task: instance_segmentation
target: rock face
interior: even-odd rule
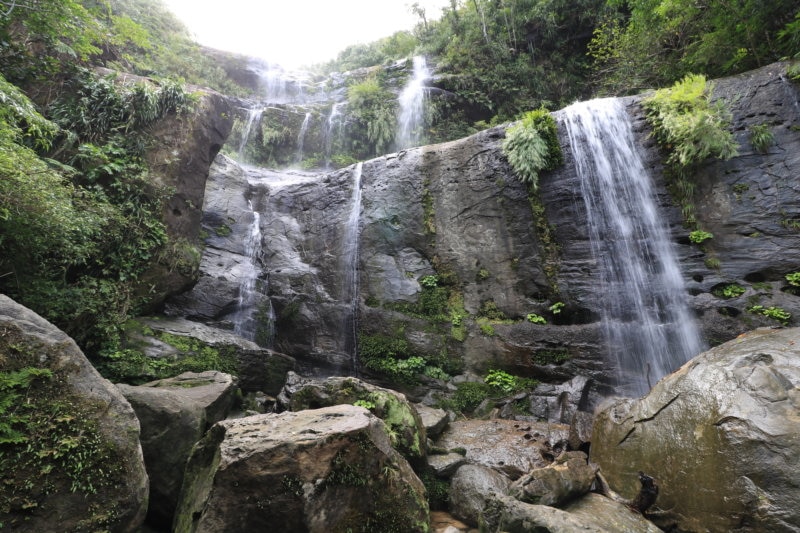
[[[343,533],[350,530],[390,531],[394,526],[409,532],[429,532],[429,517],[422,484],[405,461],[390,445],[384,424],[365,409],[347,404],[320,409],[255,416],[216,424],[195,449],[188,465],[174,531],[287,531],[321,533]]]
[[[523,502],[544,505],[559,507],[578,497],[587,493],[594,483],[597,470],[597,466],[588,464],[586,455],[581,451],[566,452],[557,458],[552,465],[532,471],[514,482],[509,491],[510,495]]]
[[[213,424],[225,418],[231,409],[237,388],[235,379],[230,375],[214,371],[200,373],[187,372],[173,378],[151,382],[141,386],[118,384],[117,387],[131,404],[141,425],[141,441],[145,463],[150,480],[150,503],[148,511],[148,521],[150,525],[169,528],[172,522],[182,482],[185,465],[193,446]]]
[[[481,374],[494,367],[549,383],[546,398],[531,404],[535,416],[568,422],[573,410],[588,410],[613,384],[613,366],[607,362],[599,313],[605,296],[596,281],[578,175],[561,127],[565,166],[540,178],[539,191],[544,217],[533,215],[525,186],[515,178],[501,149],[506,128],[496,127],[461,140],[408,150],[364,162],[360,176],[362,199],[358,221],[359,249],[355,264],[343,265],[343,250],[357,172],[356,166],[320,175],[247,170],[247,174],[230,161],[218,157],[208,187],[205,221],[212,234],[203,262],[201,281],[193,292],[171,303],[169,312],[207,322],[225,321],[238,300],[237,266],[243,263],[240,245],[250,215],[247,200],[260,212],[263,252],[259,259],[263,292],[274,308],[275,348],[302,360],[302,369],[340,373],[369,370],[370,353],[362,348],[360,363],[352,358],[355,335],[343,320],[356,303],[361,348],[385,337],[402,340],[401,359],[417,355],[453,374],[466,369]],[[658,211],[670,229],[694,312],[709,344],[718,344],[756,325],[775,324],[774,320],[749,308],[778,306],[797,316],[800,302],[783,276],[800,269],[800,264],[790,251],[800,247],[800,201],[794,176],[800,172],[800,137],[795,127],[800,119],[797,85],[787,81],[782,63],[716,83],[714,97],[726,99],[734,115],[734,128],[741,155],[727,162],[709,161],[698,170],[695,206],[700,226],[715,235],[702,249],[689,241],[680,210],[668,193],[662,172],[663,155],[650,137],[638,96],[624,99],[647,167],[653,176]],[[748,127],[765,124],[776,140],[763,155],[751,147]],[[346,301],[347,272],[358,272],[358,302]],[[560,399],[574,377],[582,376],[582,388],[570,392],[569,406]],[[726,297],[721,289],[734,282],[746,291],[739,297]],[[532,312],[547,318],[548,324],[534,324],[525,319]],[[564,303],[557,314],[551,306]]]
[[[262,347],[229,331],[219,329],[196,322],[184,319],[161,318],[157,319],[142,318],[138,320],[143,327],[137,331],[132,329],[128,332],[127,346],[142,350],[147,357],[160,358],[179,359],[188,355],[181,348],[164,340],[164,333],[167,339],[175,338],[183,339],[184,344],[199,343],[200,346],[209,347],[230,360],[230,366],[234,367],[239,378],[238,385],[245,392],[261,391],[274,396],[281,390],[287,375],[296,365],[293,358]]]
[[[30,532],[46,532],[84,530],[138,531],[147,510],[148,479],[139,442],[139,423],[130,405],[114,386],[99,375],[73,341],[65,334],[36,314],[0,294],[0,377],[3,381],[3,396],[16,406],[11,412],[5,404],[0,411],[0,434],[3,438],[3,455],[0,459],[0,476],[3,480],[3,489],[0,493],[0,522],[15,531]],[[26,382],[25,376],[35,376]]]
[[[152,179],[160,186],[170,187],[174,192],[166,201],[163,215],[168,235],[175,248],[181,250],[178,264],[156,264],[142,276],[141,285],[149,295],[156,295],[150,303],[152,309],[159,308],[167,297],[187,290],[197,280],[199,264],[199,233],[206,180],[210,166],[229,134],[232,126],[232,104],[226,97],[207,89],[193,88],[199,97],[190,111],[168,117],[154,125],[150,133],[157,141],[145,154]]]
[[[592,438],[592,461],[598,464],[614,489],[631,498],[637,492],[635,471],[640,470],[654,477],[660,488],[658,507],[671,510],[670,515],[681,531],[796,531],[800,526],[800,493],[796,477],[800,467],[800,421],[797,416],[800,397],[800,328],[782,330],[757,330],[700,355],[657,384],[649,394],[640,400],[619,400],[604,407],[597,415]]]

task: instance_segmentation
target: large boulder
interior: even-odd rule
[[[560,506],[587,493],[594,483],[597,471],[597,466],[588,463],[586,454],[577,451],[563,453],[552,465],[531,471],[515,481],[509,489],[509,494],[523,502],[543,505]]]
[[[118,383],[117,387],[131,404],[141,424],[141,442],[146,466],[150,479],[150,505],[148,511],[148,524],[168,528],[172,522],[179,495],[186,463],[193,447],[213,424],[225,418],[233,405],[237,389],[235,377],[220,372],[209,371],[201,373],[188,372],[172,378],[151,382],[137,387]]]
[[[479,524],[481,515],[493,493],[506,494],[511,481],[508,477],[493,469],[484,466],[467,464],[459,468],[451,480],[450,493],[450,511],[453,515],[466,522],[475,526]]]
[[[643,471],[656,479],[661,489],[656,505],[671,511],[673,520],[682,531],[763,531],[778,532],[800,530],[800,492],[796,475],[800,470],[800,419],[797,415],[800,403],[800,329],[763,329],[747,334],[702,354],[660,382],[642,399],[620,399],[605,406],[597,414],[592,439],[591,457],[601,468],[613,489],[630,498],[638,492],[636,471]]]
[[[392,445],[410,461],[415,464],[421,464],[426,454],[426,430],[421,418],[413,404],[407,401],[404,395],[395,391],[375,386],[356,378],[348,377],[332,377],[324,379],[305,378],[293,372],[289,372],[285,385],[278,397],[281,407],[293,411],[312,409],[340,404],[358,404],[369,409],[385,423]]]
[[[321,409],[254,416],[217,423],[196,447],[189,461],[174,529],[178,532],[257,531],[284,531],[322,533],[342,533],[353,530],[423,532],[429,531],[429,517],[424,487],[405,460],[391,447],[383,422],[363,408],[349,405],[338,405]]]
[[[68,336],[41,317],[5,296],[0,294],[0,443],[0,523],[14,531],[29,532],[86,531],[107,530],[119,532],[136,532],[144,520],[147,507],[148,481],[139,440],[139,423],[129,403],[111,383],[99,375],[74,342]]]

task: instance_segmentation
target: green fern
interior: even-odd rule
[[[521,121],[507,130],[506,135],[502,148],[512,168],[519,179],[530,186],[533,191],[537,190],[538,186],[539,174],[543,171],[553,170],[563,164],[563,156],[558,141],[555,121],[547,110],[543,108],[525,114]]]

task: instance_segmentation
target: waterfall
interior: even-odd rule
[[[307,112],[302,123],[297,139],[297,150],[295,159],[297,164],[302,163],[303,157],[304,141],[309,125],[311,114],[310,112]]]
[[[247,233],[243,241],[246,263],[240,265],[239,282],[239,292],[236,310],[231,319],[234,325],[234,333],[249,340],[256,340],[257,334],[264,332],[260,318],[267,318],[264,327],[271,328],[274,323],[274,316],[260,317],[258,315],[263,302],[267,307],[266,311],[268,315],[272,315],[272,309],[269,299],[265,297],[259,289],[258,278],[261,270],[258,264],[262,249],[262,235],[260,227],[260,213],[252,209],[252,203],[248,202],[253,217]],[[271,332],[267,331],[264,339],[259,339],[262,344],[269,345],[272,336]]]
[[[687,300],[686,292],[675,252],[669,238],[668,227],[658,214],[650,179],[634,144],[632,130],[623,104],[618,99],[600,99],[575,104],[564,109],[564,116],[577,171],[581,179],[581,191],[586,209],[592,251],[596,264],[597,281],[601,286],[603,321],[609,352],[616,357],[621,391],[633,395],[643,395],[660,378],[672,372],[704,348]]]
[[[348,308],[344,318],[343,337],[344,351],[352,356],[352,367],[353,373],[357,373],[357,332],[358,302],[358,263],[359,241],[359,229],[361,205],[361,186],[362,164],[360,161],[353,169],[353,186],[350,203],[351,207],[344,231],[342,246],[341,270],[342,274],[342,301]]]
[[[334,133],[338,120],[337,120],[341,115],[339,108],[344,104],[341,102],[337,102],[332,105],[330,114],[327,120],[325,135],[325,168],[330,168]]]
[[[428,69],[425,58],[421,56],[414,56],[413,61],[413,75],[399,96],[398,128],[396,136],[396,144],[398,150],[409,148],[420,145],[422,141],[422,129],[424,125],[425,99],[425,88],[424,84],[432,75]]]
[[[238,162],[243,163],[245,162],[246,156],[245,150],[251,134],[254,125],[260,124],[260,120],[263,113],[263,108],[259,107],[260,108],[254,108],[248,109],[248,114],[242,131],[237,158]]]

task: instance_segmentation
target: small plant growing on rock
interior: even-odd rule
[[[530,313],[526,315],[526,320],[530,322],[535,324],[539,324],[543,325],[547,323],[546,319],[540,315],[539,315],[535,313]]]
[[[517,390],[518,385],[516,377],[511,375],[504,371],[500,370],[490,370],[484,380],[484,382],[494,390],[504,394],[511,394]]]
[[[714,294],[719,297],[728,299],[735,298],[742,295],[746,290],[745,288],[737,284],[733,283],[722,287],[713,291]]]
[[[759,305],[754,305],[747,308],[747,311],[755,314],[759,314],[775,320],[784,325],[788,324],[788,323],[791,318],[791,314],[779,307],[774,306],[766,307]]]
[[[786,275],[785,278],[790,285],[796,287],[800,287],[800,272],[794,272]]]
[[[700,244],[712,238],[713,238],[713,234],[709,232],[701,230],[695,230],[689,233],[689,239],[692,243],[696,244]]]
[[[539,174],[543,171],[552,170],[563,164],[563,157],[558,140],[555,121],[547,110],[543,108],[525,114],[520,122],[508,129],[502,148],[517,177],[535,191],[538,187]]]
[[[566,305],[564,303],[559,301],[560,302],[556,302],[548,308],[553,315],[560,314],[563,309]]]

